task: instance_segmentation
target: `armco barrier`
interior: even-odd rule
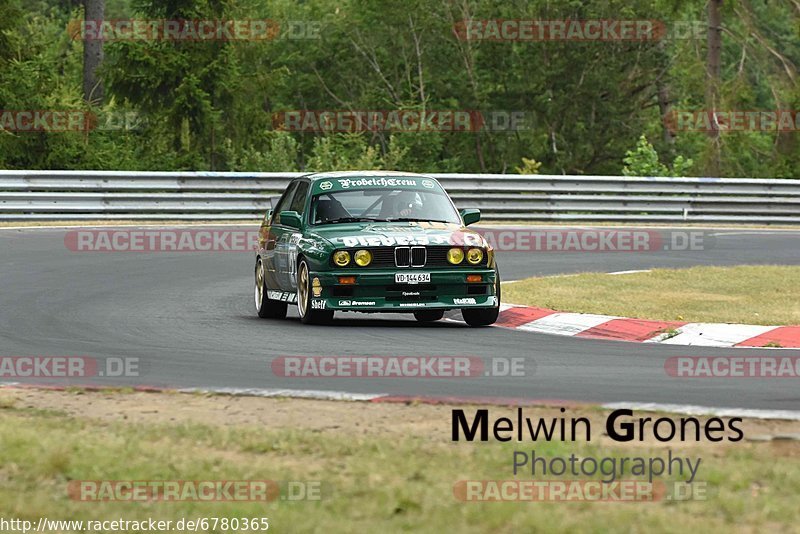
[[[528,175],[462,174],[433,174],[449,192],[458,206],[481,208],[484,220],[531,221],[612,221],[677,223],[685,222],[780,224],[800,224],[800,180]],[[154,220],[257,220],[270,206],[270,197],[280,193],[290,179],[302,173],[60,171],[0,171],[0,220],[88,220],[111,219]]]

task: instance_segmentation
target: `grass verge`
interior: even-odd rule
[[[776,325],[800,325],[800,266],[739,266],[734,267],[695,267],[684,269],[655,269],[651,271],[612,276],[604,273],[588,273],[565,277],[532,278],[503,286],[503,300],[510,303],[529,305],[571,312],[605,314],[644,319]]]
[[[703,458],[697,478],[707,484],[707,500],[647,503],[464,503],[454,498],[453,485],[458,480],[512,479],[512,451],[534,449],[543,456],[667,456],[666,446],[659,443],[616,444],[595,432],[590,442],[458,443],[450,442],[450,406],[397,405],[164,394],[84,393],[0,390],[0,516],[37,521],[39,517],[92,520],[118,518],[129,520],[216,517],[269,517],[271,530],[299,532],[412,531],[419,532],[532,532],[683,531],[690,529],[737,531],[788,531],[794,529],[799,514],[795,500],[800,490],[800,442],[781,442],[691,445],[676,443],[674,454]],[[322,481],[322,500],[266,503],[224,502],[82,502],[69,499],[65,489],[71,480],[261,480]],[[602,429],[606,412],[584,407],[569,412],[591,418],[593,429]],[[554,408],[525,408],[527,417],[551,417],[560,413]],[[772,422],[746,422],[761,431]],[[510,408],[491,408],[492,413],[513,414]]]

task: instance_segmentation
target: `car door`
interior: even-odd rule
[[[262,229],[259,236],[259,246],[265,271],[266,286],[271,289],[282,289],[280,277],[281,261],[279,244],[286,238],[287,230],[292,230],[280,224],[280,212],[287,210],[298,186],[299,181],[292,181],[273,209],[271,218]]]
[[[276,262],[280,287],[283,291],[296,292],[297,246],[302,235],[301,230],[284,226],[283,233],[276,246]],[[288,205],[284,210],[297,212],[303,221],[307,220],[305,213],[310,183],[306,180],[300,180]]]

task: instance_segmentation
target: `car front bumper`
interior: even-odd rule
[[[410,312],[428,309],[438,309],[489,308],[498,306],[494,269],[478,268],[422,269],[374,269],[330,271],[309,273],[312,284],[312,308],[320,309],[368,312]],[[395,275],[399,272],[430,272],[430,282],[417,284],[395,283]],[[339,277],[356,277],[355,284],[341,284]],[[480,275],[480,282],[467,282],[467,275]]]

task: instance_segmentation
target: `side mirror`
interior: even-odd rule
[[[477,222],[481,220],[481,214],[479,209],[470,208],[472,209],[463,209],[459,212],[462,220],[465,226],[468,226]]]
[[[295,211],[281,211],[279,215],[280,221],[281,224],[290,227],[299,229],[302,223],[301,216]]]

